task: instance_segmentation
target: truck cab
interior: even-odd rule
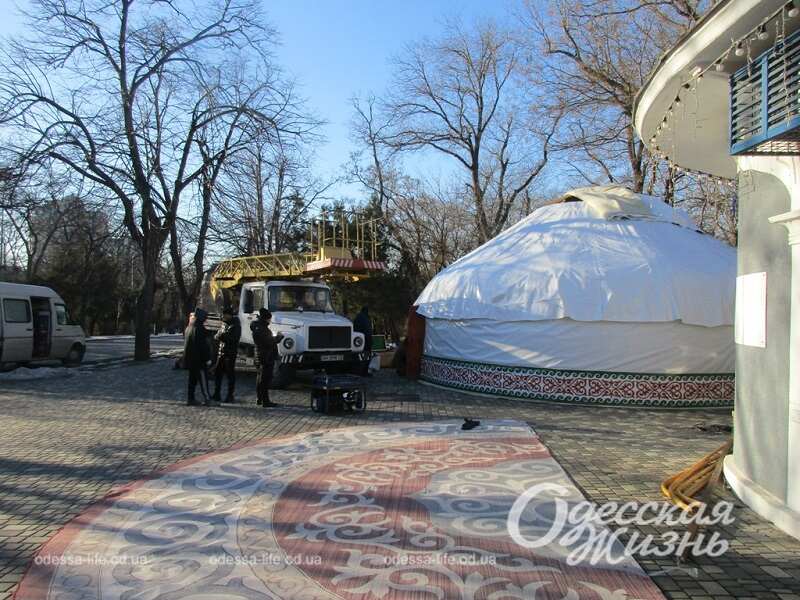
[[[289,280],[245,282],[239,291],[238,299],[234,297],[234,308],[238,304],[238,315],[242,328],[239,359],[243,366],[255,366],[255,355],[250,325],[257,319],[259,310],[264,306],[272,313],[271,330],[274,334],[282,334],[283,338],[278,345],[279,359],[276,363],[274,381],[275,387],[282,387],[290,381],[295,371],[308,369],[338,371],[353,370],[368,359],[364,335],[353,331],[352,322],[345,317],[335,314],[331,301],[331,289],[324,283],[301,280]]]

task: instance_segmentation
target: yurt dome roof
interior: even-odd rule
[[[571,190],[559,202],[536,209],[529,216],[440,272],[427,286],[416,301],[418,313],[426,317],[453,320],[488,319],[507,322],[547,320],[568,318],[578,321],[657,322],[681,321],[686,324],[712,327],[733,324],[736,269],[736,251],[723,242],[698,231],[685,211],[671,207],[655,197],[637,194],[619,186],[600,186]]]

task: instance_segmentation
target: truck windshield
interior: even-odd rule
[[[271,286],[269,290],[268,307],[271,312],[278,311],[296,311],[300,310],[309,311],[332,312],[333,308],[330,299],[330,290],[325,288],[305,286]]]

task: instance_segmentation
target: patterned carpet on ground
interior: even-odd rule
[[[71,522],[42,548],[17,591],[16,599],[129,598],[138,600],[236,598],[324,600],[427,599],[509,600],[527,598],[614,600],[663,597],[633,559],[570,566],[565,558],[574,547],[562,547],[557,537],[544,547],[529,549],[517,544],[508,533],[507,519],[514,502],[533,485],[549,483],[568,504],[584,498],[528,425],[513,421],[492,421],[466,432],[454,421],[340,429],[260,442],[208,455],[176,465],[169,470],[116,491]],[[527,503],[519,521],[521,535],[530,540],[546,537],[557,510],[546,490]]]

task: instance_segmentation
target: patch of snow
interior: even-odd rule
[[[133,335],[107,335],[105,336],[92,336],[85,338],[88,340],[116,340],[129,339],[133,339],[136,337]],[[161,337],[172,338],[179,337],[183,337],[183,333],[176,333],[172,334],[168,333],[160,333],[158,334],[151,334],[151,338]]]
[[[26,381],[55,378],[70,377],[75,374],[74,370],[64,367],[45,367],[35,368],[19,367],[11,371],[0,373],[0,381]]]

